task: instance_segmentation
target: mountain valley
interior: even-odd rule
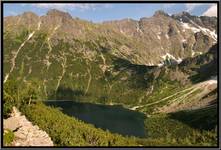
[[[26,12],[20,15],[4,17],[3,44],[3,55],[4,117],[7,118],[12,106],[16,106],[32,123],[37,125],[48,133],[55,145],[60,146],[120,146],[124,145],[141,146],[180,146],[184,145],[195,146],[217,146],[217,92],[218,58],[217,17],[194,16],[186,12],[170,15],[160,10],[151,17],[144,17],[139,20],[135,20],[128,18],[120,20],[107,21],[100,23],[95,23],[78,18],[56,9],[51,9],[45,15],[39,16],[31,12]]]

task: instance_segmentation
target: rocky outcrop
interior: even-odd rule
[[[15,136],[15,137],[12,143],[11,142],[11,146],[53,146],[53,143],[51,139],[48,134],[44,131],[41,130],[37,125],[33,125],[30,121],[28,121],[24,115],[20,115],[22,114],[14,107],[10,118],[6,119],[3,121],[4,129],[9,129],[13,131]]]
[[[192,15],[187,12],[180,12],[182,13],[175,14],[171,16],[171,17],[180,21],[182,21],[186,23],[189,23],[193,25],[197,25],[205,28],[209,28],[211,30],[216,30],[217,32],[217,17],[200,16],[198,16],[200,17]]]

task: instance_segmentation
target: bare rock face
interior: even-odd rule
[[[126,19],[115,21],[105,22],[105,25],[110,25],[114,30],[131,39],[135,41],[139,41],[139,50],[135,50],[137,55],[133,55],[134,51],[133,45],[132,44],[129,57],[138,57],[139,62],[133,62],[138,64],[153,65],[161,64],[163,62],[162,57],[168,54],[172,56],[175,61],[187,58],[193,56],[193,50],[197,53],[203,53],[207,52],[212,45],[217,42],[216,31],[217,18],[207,18],[203,17],[193,16],[186,12],[170,16],[166,13],[162,11],[156,11],[154,15],[150,18],[144,17],[137,21],[136,20]],[[128,52],[124,51],[122,52],[128,54]]]
[[[17,129],[20,125],[20,124],[18,119],[20,118],[15,117],[17,118],[10,117],[12,118],[4,119],[4,129],[8,129],[12,130],[12,131]]]
[[[68,20],[68,19],[72,19],[71,15],[68,13],[60,11],[55,9],[52,9],[48,11],[47,14],[49,16],[53,18],[53,17],[62,18]]]
[[[190,14],[187,12],[183,12],[176,14],[172,15],[172,19],[173,18],[177,20],[182,21],[186,23],[189,23],[193,25],[196,24],[194,25],[198,25],[202,27],[207,28],[211,30],[216,30],[217,32],[217,18],[215,17],[202,16],[198,17],[199,16],[194,16]]]
[[[99,24],[94,23],[75,18],[74,18],[69,14],[52,8],[46,15],[38,16],[34,13],[28,12],[18,16],[4,18],[6,29],[10,29],[13,24],[16,24],[17,30],[21,30],[21,26],[29,28],[33,30],[39,29],[40,31],[49,35],[51,39],[58,40],[63,40],[73,45],[73,38],[87,40],[93,42],[100,37],[106,37],[111,44],[105,43],[109,49],[113,47],[118,49],[117,56],[120,57],[119,53],[124,53],[127,59],[135,64],[147,65],[150,66],[162,64],[164,60],[162,59],[166,54],[172,55],[175,61],[187,58],[193,56],[192,51],[195,51],[195,54],[207,52],[212,45],[217,42],[216,28],[217,26],[217,18],[213,17],[202,17],[194,16],[186,12],[184,12],[177,14],[171,16],[161,10],[156,12],[151,18],[144,17],[139,20],[134,20],[129,18],[115,21],[109,21]],[[127,47],[125,51],[121,49],[122,46]],[[200,32],[203,34],[198,36]]]
[[[15,138],[11,145],[14,146],[53,146],[53,143],[51,139],[48,134],[44,131],[43,131],[36,125],[34,125],[26,119],[26,117],[19,112],[14,106],[13,109],[13,110],[10,118],[7,119],[3,121],[4,129],[9,129],[13,131],[14,131],[15,137]]]
[[[196,89],[198,89],[202,90],[194,96],[191,97],[183,103],[178,101],[174,101],[167,106],[163,106],[156,111],[161,112],[168,113],[185,110],[194,110],[202,108],[205,109],[210,107],[214,105],[214,102],[215,104],[217,100],[217,96],[216,93],[212,93],[213,91],[217,89],[217,76],[215,76],[210,79],[199,83],[193,86],[195,89],[190,91],[191,92],[185,93],[186,94],[182,95],[182,99],[184,99],[191,93]],[[180,97],[176,97],[175,100],[178,100],[179,98]]]
[[[163,10],[159,10],[155,12],[153,16],[155,17],[168,16],[166,17],[170,16],[165,12]]]
[[[51,9],[53,10],[48,11],[46,15],[41,17],[42,21],[43,24],[49,27],[52,26],[64,25],[65,27],[66,23],[69,27],[70,26],[72,25],[72,18],[70,14],[63,12],[60,11],[55,9]]]

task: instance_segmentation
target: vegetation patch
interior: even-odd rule
[[[3,142],[4,146],[11,146],[9,145],[13,142],[14,138],[14,134],[11,130],[5,129],[3,135]]]

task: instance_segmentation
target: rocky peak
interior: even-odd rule
[[[183,12],[176,14],[172,15],[172,19],[173,18],[180,21],[191,24],[194,26],[197,24],[198,25],[202,27],[207,28],[211,30],[216,30],[217,28],[217,18],[215,17],[200,16],[199,18],[199,16],[195,16],[190,14],[189,13],[184,11],[185,12]]]
[[[185,17],[183,16],[190,17],[191,16],[188,12],[184,11],[180,12],[182,13],[175,14],[171,16],[178,17]]]
[[[32,12],[25,12],[21,15],[25,18],[28,19],[32,19],[37,17],[39,16]]]
[[[166,17],[170,16],[165,12],[163,10],[159,10],[155,12],[153,16],[155,17],[168,16]]]
[[[189,23],[191,19],[192,20],[195,16],[190,15],[188,12],[183,11],[183,12],[176,14],[172,15],[172,18],[176,19],[180,21]]]
[[[72,17],[69,13],[65,12],[55,9],[50,9],[45,16],[42,17],[42,22],[46,27],[46,28],[50,27],[48,28],[55,28],[56,26],[60,28],[63,28],[63,31],[67,31],[67,27],[69,32],[70,30],[68,29],[72,28],[72,21],[73,21]]]
[[[47,12],[47,16],[56,17],[60,18],[67,19],[67,20],[72,19],[72,16],[68,13],[60,11],[56,9],[52,9]]]
[[[49,32],[53,31],[53,39],[64,39],[72,44],[72,37],[79,37],[83,39],[93,39],[93,36],[88,37],[87,35],[93,35],[96,37],[103,36],[107,34],[110,36],[109,40],[116,45],[119,43],[129,46],[130,50],[122,48],[120,51],[128,54],[128,60],[134,60],[134,63],[140,64],[157,65],[161,63],[162,57],[167,53],[173,55],[176,60],[188,57],[192,54],[192,47],[196,54],[199,54],[196,52],[206,52],[213,42],[215,42],[216,36],[213,29],[216,29],[215,20],[213,24],[213,19],[209,20],[208,18],[199,20],[200,17],[193,16],[186,12],[183,12],[178,15],[173,16],[191,16],[186,18],[186,22],[184,19],[174,18],[161,10],[156,12],[153,17],[145,18],[141,18],[139,21],[126,18],[126,19],[104,22],[99,26],[102,28],[95,28],[96,24],[80,21],[72,18],[70,14],[54,9],[48,11],[47,15],[42,16],[38,19],[24,19],[18,23],[22,24],[25,27],[29,27],[28,25],[35,30],[37,29],[39,24],[42,31]],[[12,18],[11,20],[7,21],[7,24],[14,25],[17,20]],[[195,33],[200,31],[204,29],[204,32],[196,34]],[[121,42],[115,42],[116,40],[111,41],[111,40],[115,38]],[[17,25],[17,30],[20,31],[21,27]],[[195,19],[191,17],[198,17]],[[6,25],[8,27],[12,26]],[[122,39],[125,38],[125,41]]]

